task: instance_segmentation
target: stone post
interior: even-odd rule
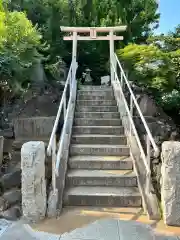
[[[162,144],[162,152],[161,156],[162,160],[161,175],[162,175],[161,184],[161,196],[162,200],[163,216],[165,224],[173,226],[180,226],[180,142],[172,141],[167,141]]]
[[[45,146],[44,142],[37,142],[34,141],[23,144],[21,151],[21,158],[22,180],[22,204],[23,216],[28,220],[34,222],[36,222],[44,218],[46,213],[46,194],[45,171]]]
[[[4,137],[2,136],[0,136],[0,167],[2,165],[3,157],[3,153],[4,141]]]

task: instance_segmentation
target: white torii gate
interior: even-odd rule
[[[61,31],[64,32],[71,33],[71,35],[70,36],[66,36],[62,39],[73,41],[72,54],[72,60],[76,60],[77,52],[77,42],[78,40],[82,41],[91,40],[107,40],[109,41],[110,53],[110,64],[113,60],[114,48],[114,41],[117,40],[123,40],[123,36],[117,36],[113,33],[118,32],[122,32],[126,30],[127,26],[123,26],[107,27],[65,27],[61,26]],[[105,32],[110,33],[106,36],[98,36],[97,33],[99,32]],[[77,34],[80,33],[89,33],[89,36],[82,36]],[[113,74],[113,70],[111,66],[111,80],[114,78]]]

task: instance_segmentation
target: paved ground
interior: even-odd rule
[[[170,227],[165,225],[162,220],[160,221],[150,220],[141,208],[115,208],[81,207],[69,207],[63,209],[61,216],[57,219],[47,219],[43,221],[38,224],[31,226],[34,230],[47,232],[59,235],[61,235],[67,232],[70,232],[76,229],[84,227],[98,220],[109,219],[115,219],[127,221],[134,221],[150,225],[154,231],[156,231],[161,234],[171,235],[175,235],[180,236],[180,227]]]
[[[1,235],[0,240],[12,240],[10,239],[17,240],[113,240],[146,240],[179,240],[180,238],[176,237],[158,236],[153,229],[148,225],[140,223],[133,221],[125,221],[113,219],[106,219],[104,220],[99,220],[86,226],[82,228],[75,229],[75,230],[69,233],[65,233],[61,235],[57,235],[40,232],[33,231],[30,226],[22,223],[23,222],[14,223],[6,229],[6,231]]]
[[[14,222],[10,222],[0,219],[0,240],[71,240],[180,240],[180,231],[180,227],[168,227],[163,224],[163,221],[158,222],[156,221],[148,220],[148,217],[143,213],[142,209],[120,208],[69,208],[64,210],[59,219],[47,219],[36,225],[27,225],[24,221]]]

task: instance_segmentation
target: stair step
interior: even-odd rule
[[[71,142],[74,144],[101,144],[118,145],[126,145],[127,143],[127,138],[123,135],[104,135],[83,134],[79,135],[73,135],[72,138]]]
[[[74,126],[73,129],[73,134],[103,134],[101,135],[106,134],[104,135],[108,134],[112,135],[113,134],[117,134],[115,135],[119,134],[121,134],[119,135],[124,134],[124,128],[121,126]]]
[[[80,186],[76,187],[72,187],[67,189],[64,196],[64,203],[65,205],[76,206],[102,206],[109,207],[107,206],[116,207],[141,207],[142,202],[140,194],[138,188],[134,187],[107,187],[100,186],[96,187],[92,186]]]
[[[78,96],[83,96],[81,95],[86,96],[104,96],[105,98],[109,98],[107,97],[111,98],[114,97],[112,89],[107,90],[103,90],[104,89],[100,90],[79,90],[78,92]]]
[[[118,111],[117,106],[77,106],[76,108],[76,112],[116,112]]]
[[[83,156],[74,156],[69,158],[69,167],[72,169],[91,169],[111,170],[132,170],[133,166],[133,164],[131,158],[126,156],[121,156],[123,157],[117,156],[85,156],[81,155]]]
[[[77,100],[76,105],[76,106],[80,107],[85,106],[115,106],[117,105],[115,100],[96,100],[92,99],[94,100]]]
[[[73,169],[75,170],[70,170],[67,175],[67,185],[72,186],[108,186],[127,187],[137,187],[137,178],[135,174],[132,170],[91,170]]]
[[[80,90],[87,90],[85,91],[89,90],[87,91],[92,90],[103,90],[104,91],[105,90],[110,91],[108,90],[112,90],[112,86],[109,86],[97,85],[98,86],[94,85],[89,86],[81,85],[80,89],[81,88]]]
[[[117,112],[76,112],[75,114],[75,118],[83,118],[98,119],[111,119],[115,118],[113,119],[119,118],[120,120],[120,114]]]
[[[122,124],[120,119],[95,119],[75,118],[74,123],[75,126],[120,126]]]
[[[115,100],[114,96],[111,94],[108,95],[108,94],[104,96],[105,95],[89,95],[81,94],[81,93],[77,95],[77,100]]]
[[[94,145],[76,144],[72,144],[70,147],[70,154],[73,155],[93,155],[100,156],[104,155],[111,156],[128,156],[129,154],[129,147],[124,145]]]

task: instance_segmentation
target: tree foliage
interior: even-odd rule
[[[69,62],[71,58],[71,43],[64,43],[62,40],[62,35],[59,28],[61,25],[72,26],[110,26],[126,24],[128,29],[124,36],[125,37],[124,44],[136,41],[140,42],[145,40],[151,33],[154,27],[156,27],[158,22],[159,16],[157,13],[157,5],[156,0],[121,0],[123,1],[115,0],[79,0],[3,0],[9,3],[7,3],[8,8],[12,10],[25,11],[29,19],[40,28],[44,40],[48,43],[50,47],[47,54],[50,56],[50,63],[56,61],[56,55],[60,56],[67,62]],[[84,68],[88,64],[96,76],[99,77],[105,69],[103,67],[106,63],[109,57],[108,44],[107,42],[90,42],[86,43],[80,42],[81,46],[78,46],[78,56],[80,65]],[[101,56],[101,60],[98,61],[97,56]],[[100,69],[96,66],[101,64]],[[87,63],[84,63],[84,59],[86,59]],[[96,64],[92,63],[96,60]]]
[[[138,85],[143,87],[150,91],[154,96],[159,104],[163,106],[166,111],[173,111],[179,114],[180,100],[180,25],[178,25],[174,31],[166,35],[152,36],[147,40],[147,44],[139,45],[135,44],[131,44],[122,49],[117,51],[119,57],[129,72],[129,76],[130,80],[135,81]]]
[[[7,11],[1,8],[0,15],[0,66],[1,88],[7,88],[14,91],[21,89],[23,83],[27,81],[29,77],[32,66],[40,56],[37,49],[41,44],[41,36],[37,30],[27,18],[25,13],[16,11],[12,12]]]

